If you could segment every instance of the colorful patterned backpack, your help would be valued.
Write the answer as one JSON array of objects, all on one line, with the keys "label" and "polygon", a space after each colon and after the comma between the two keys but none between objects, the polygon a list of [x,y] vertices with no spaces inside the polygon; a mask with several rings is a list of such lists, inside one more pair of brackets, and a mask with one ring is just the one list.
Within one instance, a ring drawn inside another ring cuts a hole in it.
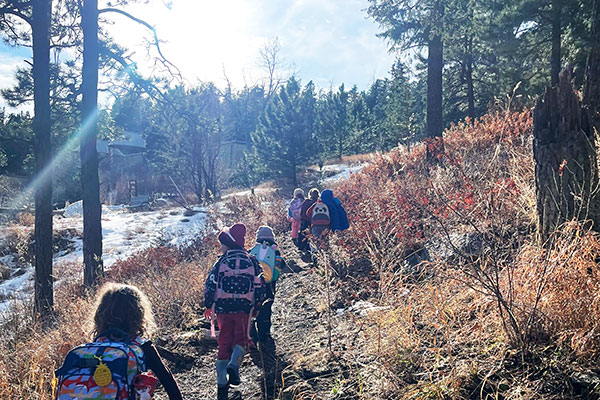
[{"label": "colorful patterned backpack", "polygon": [[[126,333],[116,329],[103,334],[91,343],[85,344],[72,349],[67,355],[62,367],[55,372],[58,379],[57,394],[56,400],[94,399],[99,400],[125,400],[136,399],[132,384],[135,376],[146,370],[143,351],[141,347],[144,342],[139,338],[130,341]],[[123,341],[113,341],[114,337],[123,337]]]},{"label": "colorful patterned backpack", "polygon": [[289,208],[289,214],[292,218],[296,220],[300,220],[301,218],[301,207],[304,200],[305,199],[296,198],[292,200],[292,201]]},{"label": "colorful patterned backpack", "polygon": [[257,259],[262,269],[264,278],[266,283],[269,283],[277,280],[281,272],[277,266],[276,245],[270,245],[264,242],[262,243],[258,243],[250,250],[250,254],[254,255]]},{"label": "colorful patterned backpack", "polygon": [[255,287],[262,284],[260,277],[255,275],[255,262],[247,252],[242,250],[230,250],[222,260],[220,265],[216,282],[215,303],[219,301],[238,300],[242,299],[247,300],[251,307],[254,302],[254,295]]}]

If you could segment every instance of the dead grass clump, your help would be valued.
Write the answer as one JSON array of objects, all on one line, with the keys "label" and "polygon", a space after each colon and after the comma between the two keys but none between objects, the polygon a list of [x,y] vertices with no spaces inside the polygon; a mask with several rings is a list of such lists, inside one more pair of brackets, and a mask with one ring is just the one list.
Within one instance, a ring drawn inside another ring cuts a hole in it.
[{"label": "dead grass clump", "polygon": [[273,196],[254,196],[250,195],[245,197],[234,197],[227,201],[226,206],[228,211],[221,227],[231,225],[237,222],[243,222],[247,228],[246,241],[246,246],[251,247],[254,242],[255,233],[260,225],[267,225],[272,227],[276,235],[286,232],[290,229],[289,223],[287,219],[287,203],[279,197]]},{"label": "dead grass clump", "polygon": [[197,326],[199,318],[203,310],[204,286],[206,277],[216,258],[207,258],[190,263],[182,263],[162,273],[155,273],[138,277],[132,282],[146,294],[152,303],[156,321],[158,326],[165,331],[177,329],[181,330],[189,329]]},{"label": "dead grass clump", "polygon": [[25,227],[15,224],[6,228],[6,241],[8,253],[16,256],[16,260],[20,265],[33,262],[33,236],[34,232],[32,227]]},{"label": "dead grass clump", "polygon": [[515,302],[520,304],[519,310],[523,325],[532,339],[541,339],[551,337],[558,339],[559,343],[568,346],[581,356],[590,357],[597,360],[600,354],[600,273],[598,269],[600,257],[600,234],[590,230],[580,223],[571,222],[562,226],[547,243],[547,249],[532,242],[523,248],[518,260],[518,267],[514,273],[514,282]]},{"label": "dead grass clump", "polygon": [[14,304],[12,308],[4,313],[0,329],[0,351],[4,356],[0,362],[0,398],[13,399],[52,399],[51,391],[53,372],[63,360],[66,353],[73,345],[90,341],[84,327],[89,315],[90,303],[87,298],[78,296],[72,285],[56,292],[57,311],[54,323],[54,328],[44,329],[31,313],[32,305],[27,303]]},{"label": "dead grass clump", "polygon": [[33,213],[25,212],[21,212],[16,215],[16,220],[18,224],[27,227],[33,227],[35,221],[35,217]]},{"label": "dead grass clump", "polygon": [[[43,327],[33,316],[31,302],[16,302],[0,316],[0,362],[0,399],[38,399],[51,400],[53,371],[62,363],[67,352],[73,347],[91,340],[94,299],[92,294],[81,289],[80,282],[75,272],[75,279],[61,280],[55,288],[55,316],[50,327]],[[150,298],[159,328],[157,334],[169,338],[168,333],[178,329],[193,328],[197,326],[203,299],[204,280],[215,259],[215,252],[210,250],[208,244],[200,245],[196,243],[195,256],[204,251],[205,256],[196,258],[194,262],[183,262],[185,251],[164,248],[148,249],[114,265],[110,277],[139,287]],[[66,263],[56,267],[58,272],[68,274],[77,264]]]}]

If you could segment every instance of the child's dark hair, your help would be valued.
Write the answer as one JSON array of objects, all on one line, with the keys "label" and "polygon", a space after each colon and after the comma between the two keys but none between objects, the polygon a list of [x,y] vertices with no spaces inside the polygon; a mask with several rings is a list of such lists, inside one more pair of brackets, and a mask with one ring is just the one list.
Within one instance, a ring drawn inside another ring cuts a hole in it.
[{"label": "child's dark hair", "polygon": [[310,188],[309,195],[310,199],[316,201],[318,200],[320,194],[318,189],[316,188],[312,188],[311,190]]},{"label": "child's dark hair", "polygon": [[96,309],[93,321],[94,326],[93,333],[97,336],[102,334],[112,328],[117,328],[127,333],[132,337],[152,334],[155,324],[150,302],[144,293],[134,286],[114,283],[107,283],[100,290],[97,297]]}]

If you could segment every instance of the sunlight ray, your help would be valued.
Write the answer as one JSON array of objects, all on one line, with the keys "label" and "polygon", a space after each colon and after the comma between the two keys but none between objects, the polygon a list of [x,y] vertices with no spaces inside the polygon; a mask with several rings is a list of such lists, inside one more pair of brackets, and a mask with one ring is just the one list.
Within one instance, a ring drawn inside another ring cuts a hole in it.
[{"label": "sunlight ray", "polygon": [[87,118],[71,136],[55,155],[47,166],[35,176],[27,186],[8,206],[9,209],[17,209],[24,208],[33,202],[33,196],[36,189],[40,184],[48,179],[53,179],[54,175],[67,168],[65,161],[70,153],[78,148],[79,141],[91,128],[98,115],[98,109],[96,112]]}]

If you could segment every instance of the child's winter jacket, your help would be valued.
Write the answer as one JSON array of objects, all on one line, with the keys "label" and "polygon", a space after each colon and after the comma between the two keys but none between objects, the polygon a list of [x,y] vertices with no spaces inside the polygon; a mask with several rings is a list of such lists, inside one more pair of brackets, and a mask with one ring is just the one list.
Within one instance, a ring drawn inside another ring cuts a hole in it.
[{"label": "child's winter jacket", "polygon": [[321,194],[321,201],[326,204],[329,210],[331,225],[331,229],[333,232],[337,231],[341,231],[349,228],[349,224],[346,211],[342,206],[340,200],[336,197],[334,198],[332,190],[324,190]]}]

